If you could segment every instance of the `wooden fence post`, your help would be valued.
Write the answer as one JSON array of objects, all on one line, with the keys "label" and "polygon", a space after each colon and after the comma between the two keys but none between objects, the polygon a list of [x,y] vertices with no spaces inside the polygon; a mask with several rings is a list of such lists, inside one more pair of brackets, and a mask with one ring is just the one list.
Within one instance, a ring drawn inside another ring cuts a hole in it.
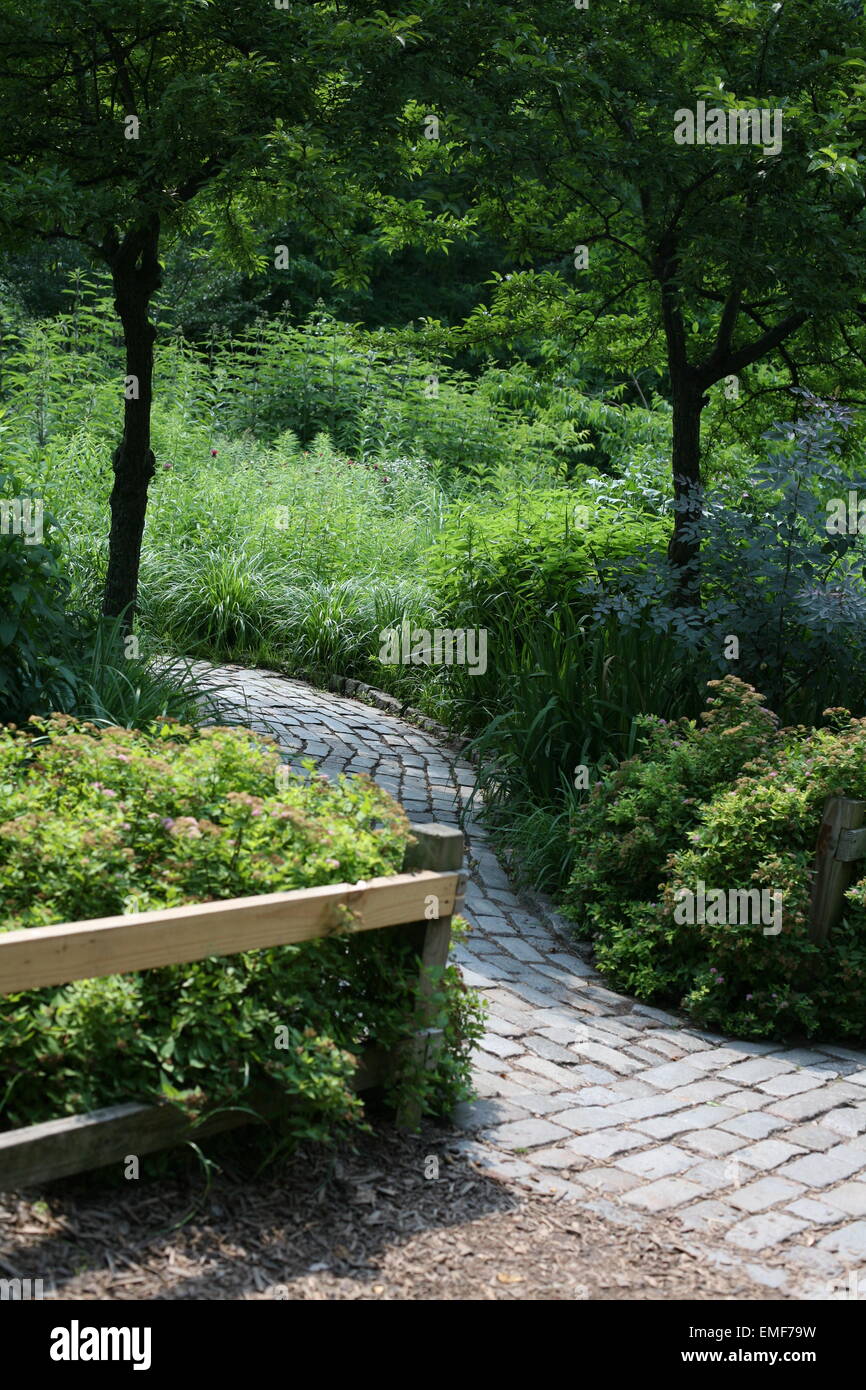
[{"label": "wooden fence post", "polygon": [[[420,978],[418,1007],[415,1019],[415,1029],[409,1048],[415,1064],[431,1070],[435,1067],[442,1042],[442,1029],[438,1026],[432,999],[437,984],[429,971],[445,969],[450,948],[452,913],[414,924],[415,935],[414,946],[419,958]],[[413,825],[411,829],[417,843],[407,848],[403,871],[430,870],[445,872],[460,871],[463,863],[464,837],[459,829],[438,824]],[[413,1099],[401,1107],[396,1116],[399,1127],[416,1129],[422,1115],[420,1101]],[[454,913],[458,913],[462,902],[462,881],[454,905]]]},{"label": "wooden fence post", "polygon": [[866,813],[866,801],[836,797],[827,800],[818,838],[815,876],[811,899],[809,924],[811,940],[821,946],[832,929],[840,920],[844,905],[844,893],[850,881],[853,861],[863,857],[866,846],[866,829],[861,829]]}]

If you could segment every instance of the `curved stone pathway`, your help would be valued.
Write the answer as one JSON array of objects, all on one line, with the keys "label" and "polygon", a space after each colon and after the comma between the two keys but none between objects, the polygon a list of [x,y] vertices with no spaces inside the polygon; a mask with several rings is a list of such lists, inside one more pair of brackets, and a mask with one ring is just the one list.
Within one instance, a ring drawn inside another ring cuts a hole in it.
[{"label": "curved stone pathway", "polygon": [[491,1173],[529,1188],[556,1192],[616,1220],[652,1228],[655,1214],[675,1217],[690,1248],[710,1263],[736,1268],[764,1288],[799,1298],[866,1298],[866,1054],[835,1047],[787,1048],[779,1044],[730,1041],[612,992],[574,946],[553,913],[528,908],[512,888],[467,805],[474,779],[471,766],[435,738],[391,714],[268,671],[196,663],[198,679],[219,687],[218,700],[227,715],[275,735],[294,764],[309,756],[328,775],[365,772],[401,802],[413,820],[464,824],[470,879],[463,912],[473,929],[469,944],[455,948],[465,978],[489,1003],[489,1027],[474,1060],[478,1100],[461,1108],[455,1120],[468,1135],[457,1146]]}]

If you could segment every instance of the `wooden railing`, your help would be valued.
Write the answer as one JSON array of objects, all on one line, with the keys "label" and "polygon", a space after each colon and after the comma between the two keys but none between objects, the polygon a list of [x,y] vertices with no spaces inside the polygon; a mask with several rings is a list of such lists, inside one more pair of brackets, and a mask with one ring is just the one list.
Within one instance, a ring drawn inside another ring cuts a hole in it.
[{"label": "wooden railing", "polygon": [[[452,915],[461,908],[463,840],[460,830],[434,824],[411,826],[415,842],[407,851],[403,873],[352,885],[342,884],[0,934],[0,995],[83,979],[194,961],[208,957],[317,939],[347,928],[353,932],[390,929],[407,932],[419,959],[420,983],[418,1013],[413,1022],[411,1047],[422,1065],[434,1066],[441,1036],[431,1012],[432,970],[447,963]],[[179,1107],[167,1103],[150,1106],[129,1103],[0,1133],[0,1190],[47,1181],[139,1155],[250,1123],[248,1109],[224,1110],[194,1125]],[[363,1053],[353,1086],[359,1091],[386,1080],[397,1060],[373,1044]],[[285,1103],[284,1097],[267,1091],[254,1097],[258,1114],[276,1113]],[[409,1106],[399,1117],[403,1124],[415,1124],[419,1114]]]},{"label": "wooden railing", "polygon": [[866,813],[866,802],[847,798],[831,797],[826,803],[818,838],[815,869],[810,908],[810,936],[818,946],[824,943],[833,927],[840,921],[844,907],[844,893],[849,885],[855,862],[866,857],[866,829],[863,824]]}]

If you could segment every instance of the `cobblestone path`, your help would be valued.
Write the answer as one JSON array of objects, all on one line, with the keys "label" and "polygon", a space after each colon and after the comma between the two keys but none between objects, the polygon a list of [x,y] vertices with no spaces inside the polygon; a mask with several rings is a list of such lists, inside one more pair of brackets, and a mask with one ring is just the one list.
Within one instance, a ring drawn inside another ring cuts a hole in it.
[{"label": "cobblestone path", "polygon": [[[468,945],[456,949],[464,976],[489,1002],[489,1028],[474,1059],[478,1100],[459,1109],[460,1148],[490,1172],[524,1187],[556,1191],[613,1219],[651,1227],[653,1213],[675,1216],[693,1250],[707,1235],[706,1260],[738,1267],[759,1284],[799,1298],[858,1297],[866,1298],[866,1054],[830,1046],[799,1048],[726,1040],[611,991],[567,936],[564,923],[542,907],[528,907],[511,887],[473,814],[464,819],[470,877],[464,914],[474,929]],[[473,781],[472,767],[436,738],[388,712],[267,671],[197,664],[197,675],[220,686],[219,701],[228,715],[274,734],[294,762],[310,756],[326,774],[367,772],[402,803],[412,820],[455,823],[464,815]]]}]

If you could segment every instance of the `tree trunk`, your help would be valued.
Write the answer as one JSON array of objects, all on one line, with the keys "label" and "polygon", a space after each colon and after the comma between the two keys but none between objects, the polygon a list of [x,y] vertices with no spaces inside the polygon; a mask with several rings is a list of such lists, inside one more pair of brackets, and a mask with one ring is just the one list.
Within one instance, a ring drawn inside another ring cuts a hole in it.
[{"label": "tree trunk", "polygon": [[690,373],[672,374],[673,444],[672,460],[675,506],[674,530],[668,548],[668,560],[676,571],[675,594],[680,606],[700,606],[700,542],[691,530],[701,517],[700,487],[701,483],[700,454],[701,413],[709,399]]},{"label": "tree trunk", "polygon": [[111,518],[108,565],[102,611],[108,617],[122,617],[123,632],[131,630],[137,595],[141,548],[146,512],[148,485],[155,472],[155,459],[150,447],[154,330],[149,315],[150,300],[161,282],[158,254],[160,227],[155,216],[147,224],[128,233],[123,241],[105,249],[112,275],[116,309],[123,327],[126,362],[123,437],[113,456],[114,482],[110,499]]}]

